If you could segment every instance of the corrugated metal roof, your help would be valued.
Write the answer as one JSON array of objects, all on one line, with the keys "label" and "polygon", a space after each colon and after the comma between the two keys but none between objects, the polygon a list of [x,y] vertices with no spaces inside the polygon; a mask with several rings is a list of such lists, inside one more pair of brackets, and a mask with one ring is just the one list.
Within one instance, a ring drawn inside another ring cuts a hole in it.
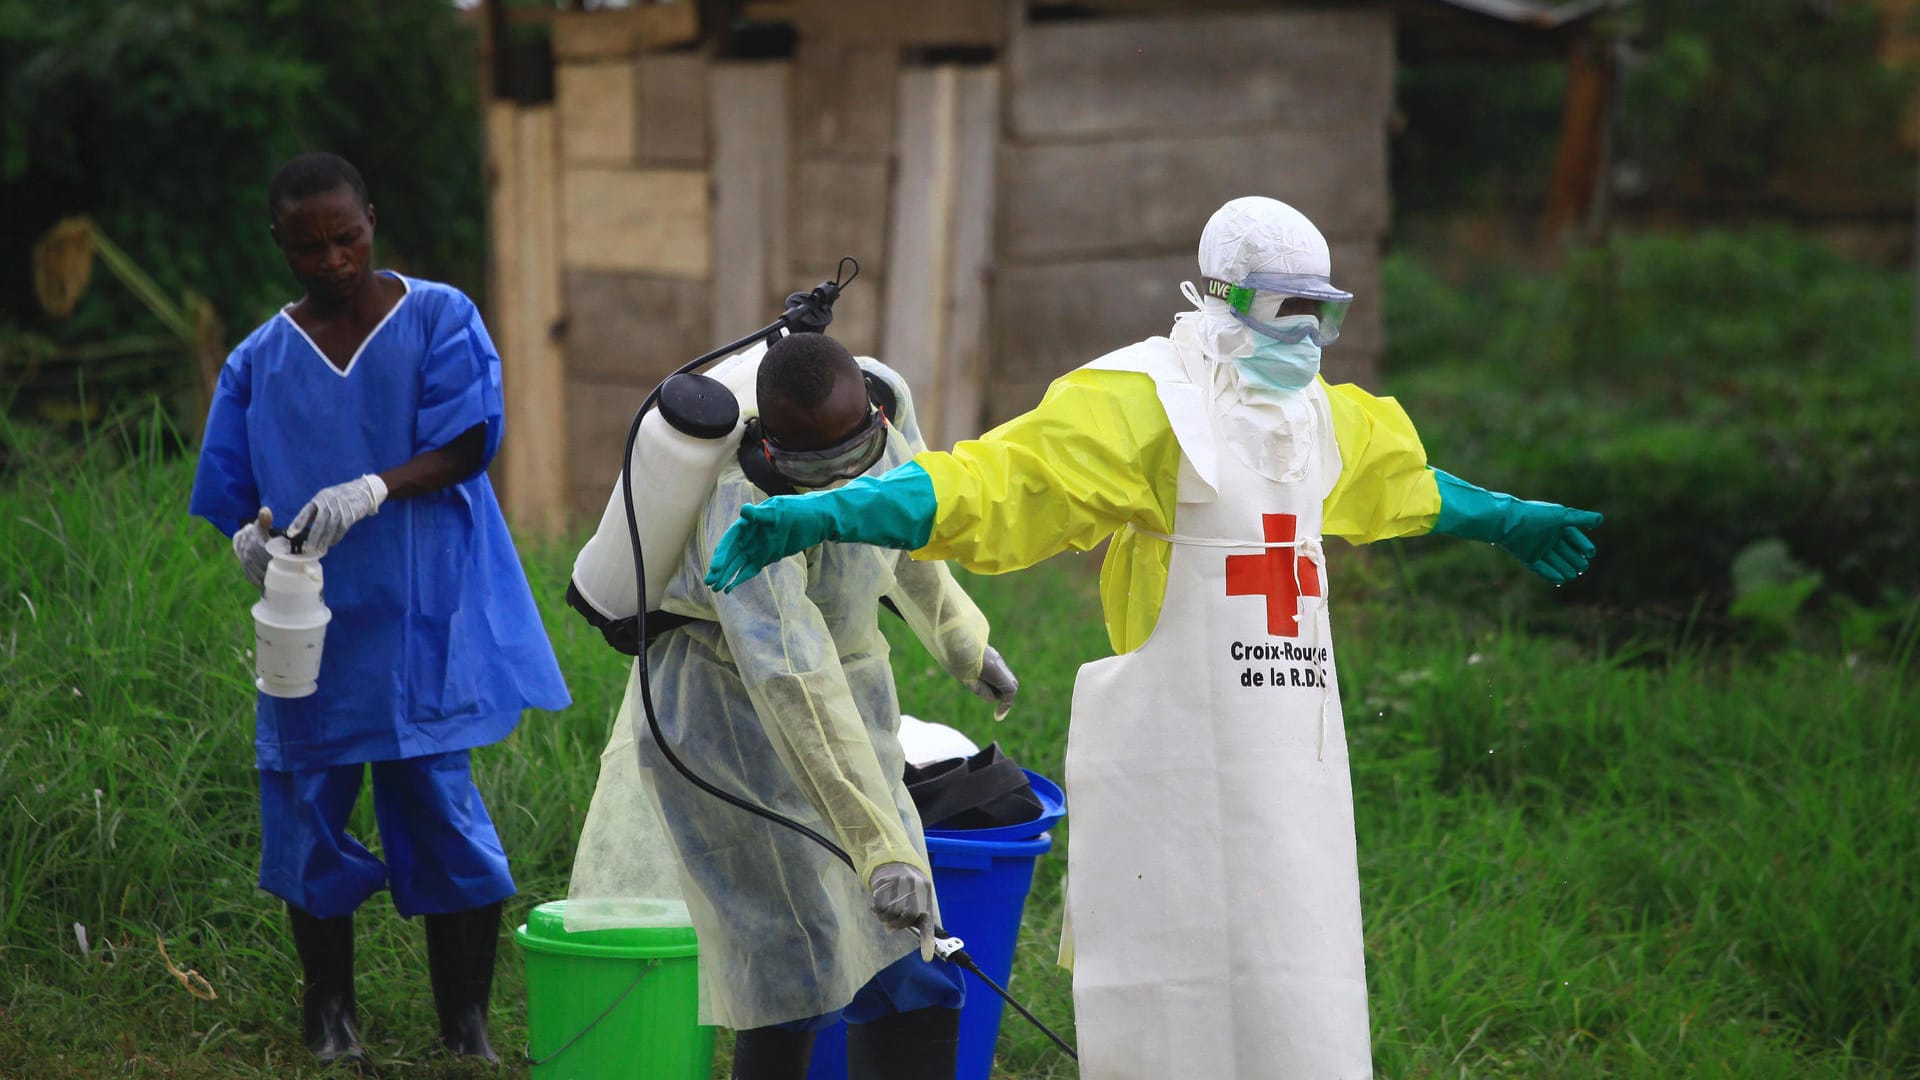
[{"label": "corrugated metal roof", "polygon": [[1546,30],[1551,30],[1604,11],[1624,6],[1629,0],[1571,0],[1559,3],[1543,3],[1526,0],[1433,0],[1443,5],[1500,20]]}]

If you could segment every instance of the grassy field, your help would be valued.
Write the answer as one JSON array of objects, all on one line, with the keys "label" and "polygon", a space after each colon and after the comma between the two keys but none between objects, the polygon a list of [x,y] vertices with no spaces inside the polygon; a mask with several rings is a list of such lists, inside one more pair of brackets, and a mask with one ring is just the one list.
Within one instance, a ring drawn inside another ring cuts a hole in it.
[{"label": "grassy field", "polygon": [[[1719,653],[1571,645],[1409,599],[1378,557],[1339,550],[1335,605],[1356,786],[1376,1062],[1382,1077],[1912,1076],[1920,1073],[1920,758],[1911,670],[1918,627],[1911,614],[1889,646],[1852,652]],[[113,467],[104,451],[73,468],[19,469],[0,480],[0,1007],[0,1075],[26,1077],[246,1077],[315,1075],[297,1036],[298,975],[280,903],[252,888],[256,847],[247,588],[213,531],[184,517],[187,465]],[[476,753],[481,781],[522,885],[508,915],[561,895],[624,665],[560,604],[570,549],[523,551],[577,704],[565,713],[530,715],[512,740]],[[1039,772],[1059,775],[1074,667],[1104,653],[1089,559],[1067,557],[1026,575],[971,583],[1023,685],[1020,705],[1002,727],[903,637],[894,654],[906,710],[995,739]],[[434,1030],[421,933],[377,897],[359,920],[362,1028],[392,1076],[482,1075],[431,1053]],[[1059,924],[1061,848],[1042,864],[1019,949],[1013,991],[1071,1038],[1069,981],[1050,961]],[[1073,1065],[1010,1014],[999,1047],[1004,1077],[1073,1077]],[[512,944],[503,942],[494,1016],[495,1046],[514,1057],[525,1039],[523,982]]]}]

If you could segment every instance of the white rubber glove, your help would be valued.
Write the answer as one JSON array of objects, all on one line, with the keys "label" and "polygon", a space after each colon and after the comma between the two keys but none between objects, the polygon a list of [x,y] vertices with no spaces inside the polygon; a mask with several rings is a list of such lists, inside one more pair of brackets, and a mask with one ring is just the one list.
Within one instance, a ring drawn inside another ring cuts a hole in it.
[{"label": "white rubber glove", "polygon": [[271,511],[262,507],[258,519],[242,527],[234,533],[232,540],[233,551],[249,581],[255,588],[263,588],[264,575],[272,558],[266,547],[271,526]]},{"label": "white rubber glove", "polygon": [[913,929],[920,937],[920,950],[923,961],[931,961],[934,955],[935,929],[933,917],[933,888],[930,879],[919,869],[907,863],[885,863],[874,870],[870,880],[872,908],[890,930]]},{"label": "white rubber glove", "polygon": [[968,688],[978,696],[996,704],[995,715],[996,721],[1004,719],[1012,707],[1019,685],[1018,680],[995,648],[990,645],[985,648],[982,670],[979,677],[967,684]]},{"label": "white rubber glove", "polygon": [[340,541],[354,524],[376,513],[388,495],[386,485],[377,474],[367,474],[357,479],[323,489],[298,513],[287,531],[289,536],[299,536],[304,550],[312,555],[321,553]]}]

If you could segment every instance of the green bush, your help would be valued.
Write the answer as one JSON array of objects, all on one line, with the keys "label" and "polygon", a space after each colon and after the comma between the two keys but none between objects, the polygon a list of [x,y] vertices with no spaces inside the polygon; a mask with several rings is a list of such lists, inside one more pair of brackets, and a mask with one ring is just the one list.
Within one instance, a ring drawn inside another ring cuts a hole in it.
[{"label": "green bush", "polygon": [[[1914,72],[1885,62],[1886,43],[1919,27],[1915,14],[1872,3],[1754,3],[1749,0],[1638,0],[1594,23],[1595,44],[1602,49],[1625,43],[1611,129],[1615,211],[1647,219],[1720,220],[1898,213],[1913,200],[1913,155],[1900,136],[1901,119],[1914,91]],[[1396,121],[1392,152],[1395,231],[1466,212],[1529,217],[1544,202],[1564,123],[1568,68],[1563,52],[1549,49],[1504,62],[1452,57],[1431,42],[1416,41],[1396,73]]]},{"label": "green bush", "polygon": [[[1733,598],[1732,566],[1756,542],[1776,540],[1825,583],[1817,605],[1876,604],[1920,592],[1920,566],[1902,556],[1920,540],[1920,446],[1909,404],[1920,384],[1911,353],[1912,282],[1904,273],[1863,267],[1787,231],[1624,236],[1607,249],[1577,255],[1556,275],[1503,270],[1453,284],[1404,256],[1387,260],[1390,386],[1419,422],[1433,462],[1485,486],[1600,510],[1607,515],[1593,572],[1566,590],[1568,599],[1616,618],[1718,622]],[[1433,588],[1507,589],[1520,579],[1508,568],[1420,542],[1414,574]]]},{"label": "green bush", "polygon": [[[380,209],[382,262],[477,289],[481,280],[484,195],[473,39],[452,4],[430,0],[63,0],[0,0],[0,207],[0,363],[12,331],[31,330],[67,347],[156,331],[149,313],[96,266],[93,287],[67,322],[49,326],[33,298],[27,252],[44,231],[66,215],[87,214],[171,297],[189,288],[209,298],[233,342],[298,293],[266,231],[266,188],[276,166],[300,151],[323,149],[343,154],[362,170]],[[90,388],[104,383],[122,401],[156,389],[91,363],[80,366]],[[0,394],[22,374],[0,371]]]},{"label": "green bush", "polygon": [[[1614,650],[1468,623],[1467,610],[1369,597],[1351,553],[1334,553],[1340,691],[1352,768],[1376,1070],[1383,1077],[1871,1077],[1920,1075],[1920,923],[1911,917],[1920,869],[1920,745],[1912,722],[1920,613],[1896,630],[1901,644],[1883,661],[1812,650]],[[0,475],[0,688],[0,1076],[223,1079],[339,1076],[311,1062],[299,1040],[299,971],[280,902],[253,889],[259,840],[254,762],[248,589],[222,537],[184,513],[193,470],[163,429],[134,419],[73,449],[13,445],[33,465]],[[530,712],[512,737],[474,753],[475,772],[521,888],[506,909],[510,927],[534,905],[563,895],[610,719],[630,666],[562,602],[575,543],[521,544],[526,571],[575,702],[561,713]],[[1020,575],[964,579],[1023,684],[1013,714],[1001,725],[890,618],[885,623],[903,709],[952,724],[1059,779],[1077,665],[1105,654],[1091,556],[1067,555]],[[437,1053],[421,929],[376,897],[355,921],[361,1029],[387,1077],[473,1078],[474,1067]],[[1073,1041],[1070,977],[1054,965],[1073,809],[1039,865],[1015,952],[1012,993]],[[1010,1011],[1002,1020],[996,1077],[1036,1080],[1074,1075],[1063,1055]],[[527,1045],[523,959],[504,932],[493,994],[493,1044],[506,1056]],[[198,972],[219,998],[203,1001],[167,965]],[[370,841],[373,814],[363,797],[351,828]],[[1102,717],[1082,717],[1075,738],[1103,738]],[[1778,560],[1748,575],[1779,579],[1794,570]],[[0,447],[29,435],[0,422]]]}]

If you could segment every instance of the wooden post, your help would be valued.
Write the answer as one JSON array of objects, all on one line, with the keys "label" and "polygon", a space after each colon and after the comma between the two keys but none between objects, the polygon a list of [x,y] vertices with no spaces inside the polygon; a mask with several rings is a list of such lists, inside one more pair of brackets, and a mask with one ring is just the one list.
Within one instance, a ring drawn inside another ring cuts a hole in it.
[{"label": "wooden post", "polygon": [[553,107],[490,103],[488,121],[494,253],[492,281],[494,329],[502,355],[507,434],[500,454],[506,513],[519,529],[544,538],[557,535],[565,528],[567,504],[565,370],[559,335],[562,317],[559,258],[558,158]]},{"label": "wooden post", "polygon": [[881,358],[901,372],[915,391],[919,425],[929,447],[944,447],[979,433],[984,386],[988,275],[990,271],[996,153],[999,131],[999,75],[996,69],[946,65],[904,71],[900,77],[896,152],[900,170],[894,186],[886,262],[892,270],[886,282]]},{"label": "wooden post", "polygon": [[885,262],[890,271],[885,282],[883,328],[879,357],[902,375],[915,392],[919,425],[928,446],[943,446],[937,402],[942,398],[946,364],[942,346],[946,335],[950,237],[952,220],[954,68],[944,66],[902,70],[898,82],[896,141],[899,172],[893,187],[893,202]]},{"label": "wooden post", "polygon": [[786,62],[714,63],[709,74],[713,152],[712,265],[714,283],[710,334],[715,345],[732,340],[776,317],[788,283],[787,216],[790,179],[788,95],[789,66]]},{"label": "wooden post", "polygon": [[1000,138],[1001,75],[998,67],[962,69],[957,78],[954,129],[955,146],[948,302],[950,309],[944,346],[945,370],[940,392],[938,433],[941,447],[979,434],[985,419],[985,384],[988,374],[989,297],[992,273],[998,145]]},{"label": "wooden post", "polygon": [[[519,250],[517,141],[515,124],[518,107],[509,99],[494,99],[486,102],[485,123],[486,174],[488,185],[488,259],[486,317],[487,327],[502,358],[503,382],[511,380],[514,361],[517,269],[522,264]],[[510,508],[516,493],[503,458],[492,472],[504,508]],[[505,445],[511,446],[521,434],[509,426]]]},{"label": "wooden post", "polygon": [[787,280],[792,288],[809,288],[831,275],[842,256],[853,255],[862,266],[858,281],[838,302],[830,333],[857,355],[877,354],[881,305],[885,294],[887,222],[900,57],[897,45],[851,45],[824,34],[801,36],[792,69],[791,145],[793,169],[790,197]]},{"label": "wooden post", "polygon": [[1568,84],[1563,109],[1563,124],[1543,225],[1544,236],[1553,243],[1575,228],[1589,223],[1589,214],[1602,187],[1608,149],[1610,105],[1613,94],[1614,66],[1608,42],[1587,37],[1574,40],[1568,51]]}]

